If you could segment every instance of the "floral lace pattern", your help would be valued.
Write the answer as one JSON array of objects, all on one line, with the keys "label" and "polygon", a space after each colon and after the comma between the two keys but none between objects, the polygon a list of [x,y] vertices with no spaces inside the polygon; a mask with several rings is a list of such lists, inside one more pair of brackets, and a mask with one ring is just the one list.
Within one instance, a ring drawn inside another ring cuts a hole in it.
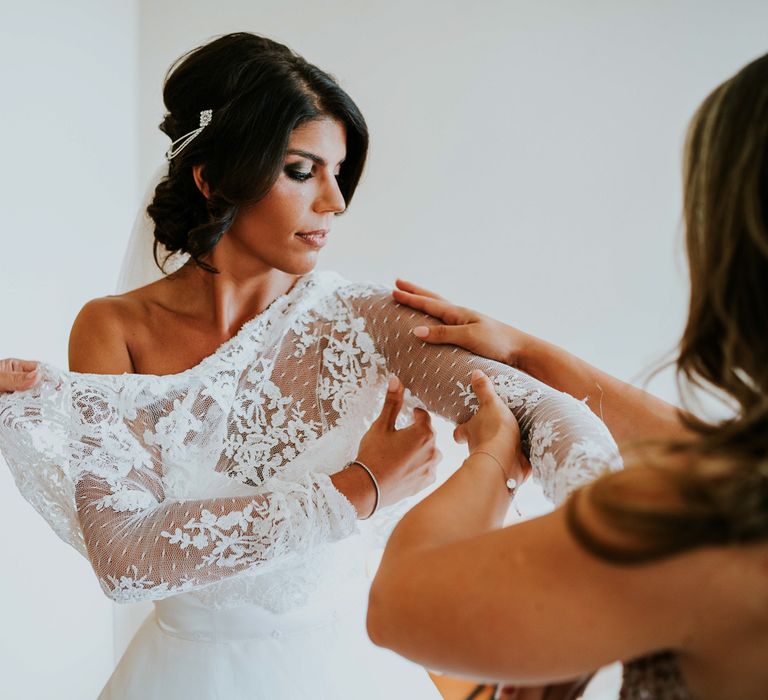
[{"label": "floral lace pattern", "polygon": [[22,493],[64,539],[89,558],[106,594],[118,602],[160,598],[193,590],[213,605],[246,597],[277,610],[300,604],[324,576],[329,580],[345,565],[333,552],[361,552],[333,544],[376,526],[375,522],[358,527],[354,509],[328,478],[354,456],[358,443],[379,408],[389,372],[397,374],[410,391],[409,407],[419,404],[457,423],[468,419],[477,405],[467,381],[473,368],[484,370],[519,421],[534,471],[549,498],[560,502],[573,488],[620,464],[617,449],[605,426],[579,401],[553,390],[521,372],[450,346],[427,346],[413,337],[409,329],[435,320],[394,303],[388,289],[367,284],[350,284],[331,272],[309,274],[200,364],[179,374],[165,376],[76,374],[45,367],[43,383],[33,391],[0,396],[0,446]]}]

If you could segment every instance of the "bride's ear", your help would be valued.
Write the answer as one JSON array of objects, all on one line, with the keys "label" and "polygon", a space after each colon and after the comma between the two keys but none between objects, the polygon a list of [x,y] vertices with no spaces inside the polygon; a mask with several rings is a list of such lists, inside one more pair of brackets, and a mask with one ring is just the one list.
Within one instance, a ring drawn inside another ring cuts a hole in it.
[{"label": "bride's ear", "polygon": [[209,187],[202,174],[204,166],[202,164],[193,166],[192,172],[195,183],[198,189],[206,199],[209,199],[210,195]]}]

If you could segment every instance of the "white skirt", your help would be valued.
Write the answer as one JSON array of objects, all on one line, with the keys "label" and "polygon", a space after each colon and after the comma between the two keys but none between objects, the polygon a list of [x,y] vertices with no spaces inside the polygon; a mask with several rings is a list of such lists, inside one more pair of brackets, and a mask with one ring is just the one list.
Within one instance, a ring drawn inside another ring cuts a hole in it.
[{"label": "white skirt", "polygon": [[318,700],[440,700],[440,695],[424,669],[372,644],[365,631],[366,595],[363,591],[345,598],[341,604],[306,607],[278,615],[256,605],[218,610],[204,606],[193,594],[182,594],[158,602],[133,639],[98,700]]}]

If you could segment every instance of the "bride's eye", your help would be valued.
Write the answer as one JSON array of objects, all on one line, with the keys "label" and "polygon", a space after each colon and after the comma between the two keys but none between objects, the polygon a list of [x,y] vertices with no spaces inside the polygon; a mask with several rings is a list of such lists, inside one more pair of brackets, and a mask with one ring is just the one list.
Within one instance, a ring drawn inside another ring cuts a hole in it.
[{"label": "bride's eye", "polygon": [[309,179],[314,176],[311,171],[302,170],[301,168],[287,166],[284,169],[285,174],[290,178],[296,181],[302,182]]}]

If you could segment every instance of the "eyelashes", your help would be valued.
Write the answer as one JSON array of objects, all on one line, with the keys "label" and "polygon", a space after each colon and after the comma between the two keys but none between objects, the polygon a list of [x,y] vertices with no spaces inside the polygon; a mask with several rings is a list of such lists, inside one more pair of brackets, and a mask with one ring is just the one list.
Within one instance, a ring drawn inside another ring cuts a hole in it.
[{"label": "eyelashes", "polygon": [[[304,171],[299,168],[287,166],[284,169],[285,174],[291,179],[298,182],[304,182],[316,176],[310,171]],[[341,173],[334,174],[336,181],[340,181]]]},{"label": "eyelashes", "polygon": [[285,168],[284,171],[289,178],[295,181],[302,182],[306,181],[313,177],[313,173],[294,168]]}]

